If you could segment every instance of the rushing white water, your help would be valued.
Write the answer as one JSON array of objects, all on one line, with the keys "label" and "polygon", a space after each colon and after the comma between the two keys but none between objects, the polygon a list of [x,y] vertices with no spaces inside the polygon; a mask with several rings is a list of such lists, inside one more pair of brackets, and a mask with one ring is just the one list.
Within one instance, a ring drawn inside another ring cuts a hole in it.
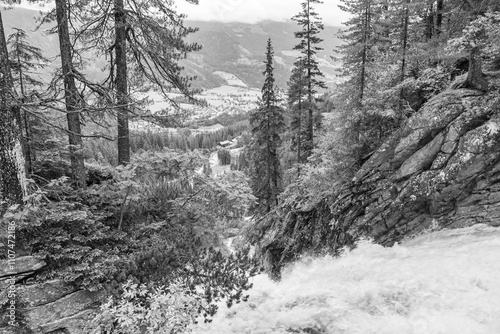
[{"label": "rushing white water", "polygon": [[303,259],[288,269],[280,283],[272,282],[264,276],[255,277],[249,302],[237,304],[230,309],[222,308],[210,324],[197,325],[193,332],[220,334],[226,333],[251,334],[278,333],[316,333],[431,334],[500,334],[500,228],[477,225],[468,228],[435,232],[386,248],[364,241],[353,251],[339,258]]}]

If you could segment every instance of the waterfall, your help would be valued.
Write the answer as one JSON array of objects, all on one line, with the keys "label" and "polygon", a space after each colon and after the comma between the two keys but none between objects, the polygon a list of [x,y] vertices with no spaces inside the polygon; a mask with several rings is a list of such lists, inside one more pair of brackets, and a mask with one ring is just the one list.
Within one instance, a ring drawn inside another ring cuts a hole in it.
[{"label": "waterfall", "polygon": [[362,240],[356,248],[340,257],[305,258],[286,268],[281,282],[273,282],[263,275],[254,278],[254,285],[248,302],[238,304],[229,309],[222,305],[211,324],[199,324],[192,328],[194,333],[206,333],[221,334],[226,333],[251,334],[277,333],[382,334],[447,334],[500,333],[500,228],[483,225],[476,225],[468,228],[431,232],[387,248]]}]

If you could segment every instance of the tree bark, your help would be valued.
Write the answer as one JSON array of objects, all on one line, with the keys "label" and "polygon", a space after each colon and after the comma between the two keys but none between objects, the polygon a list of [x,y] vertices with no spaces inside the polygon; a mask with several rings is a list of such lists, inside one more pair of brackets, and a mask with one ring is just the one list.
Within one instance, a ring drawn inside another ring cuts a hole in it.
[{"label": "tree bark", "polygon": [[116,91],[117,113],[118,151],[118,165],[127,165],[130,161],[130,144],[128,118],[129,120],[128,105],[127,70],[126,53],[126,18],[124,12],[124,4],[123,0],[115,0],[115,58],[116,74],[115,83]]},{"label": "tree bark", "polygon": [[81,130],[80,117],[79,113],[82,106],[81,97],[76,86],[73,70],[73,62],[72,47],[69,34],[68,21],[68,13],[66,0],[56,0],[56,11],[61,58],[65,92],[65,99],[67,114],[67,118],[69,137],[69,144],[70,156],[73,179],[78,188],[86,188],[86,175],[84,165],[84,160],[82,155],[83,145]]},{"label": "tree bark", "polygon": [[444,1],[442,0],[437,0],[436,7],[436,29],[435,31],[438,36],[442,33],[442,23],[443,19]]},{"label": "tree bark", "polygon": [[409,1],[411,0],[406,0],[405,2],[405,6],[403,16],[402,42],[402,53],[401,74],[401,82],[404,81],[405,77],[406,63],[406,58],[408,42],[408,37],[409,15]]},{"label": "tree bark", "polygon": [[19,109],[15,102],[13,84],[8,57],[7,46],[1,13],[0,14],[0,167],[0,216],[4,214],[6,210],[10,205],[23,203],[23,197],[26,193],[26,179],[21,141],[21,129]]},{"label": "tree bark", "polygon": [[427,40],[431,40],[434,35],[434,4],[432,0],[429,4],[429,5],[426,18],[426,36]]},{"label": "tree bark", "polygon": [[312,59],[311,44],[311,38],[310,34],[311,30],[310,17],[310,3],[308,0],[307,5],[308,25],[307,29],[308,33],[307,44],[307,61],[308,65],[307,69],[308,97],[308,113],[309,117],[308,122],[308,141],[307,145],[306,158],[311,155],[314,143],[314,130],[313,107],[313,96],[312,89],[313,91],[312,82],[311,63]]},{"label": "tree bark", "polygon": [[367,1],[365,9],[363,27],[364,31],[363,32],[363,41],[362,58],[360,76],[360,88],[358,105],[361,106],[364,97],[366,81],[366,66],[368,54],[368,48],[369,32],[371,17],[371,2]]},{"label": "tree bark", "polygon": [[469,65],[467,77],[465,84],[466,87],[468,87],[479,90],[484,91],[488,90],[488,83],[482,71],[482,64],[478,49],[473,47],[469,54]]},{"label": "tree bark", "polygon": [[[22,122],[20,126],[21,130],[21,136],[26,168],[26,174],[31,175],[33,171],[32,163],[31,134],[31,129],[29,121],[29,115],[25,110],[22,114]],[[25,104],[25,93],[23,77],[23,68],[21,64],[20,52],[17,52],[17,63],[19,67],[19,80],[21,100],[21,105]],[[16,44],[19,45],[19,35],[16,35]],[[23,125],[24,127],[24,135],[23,132]]]}]

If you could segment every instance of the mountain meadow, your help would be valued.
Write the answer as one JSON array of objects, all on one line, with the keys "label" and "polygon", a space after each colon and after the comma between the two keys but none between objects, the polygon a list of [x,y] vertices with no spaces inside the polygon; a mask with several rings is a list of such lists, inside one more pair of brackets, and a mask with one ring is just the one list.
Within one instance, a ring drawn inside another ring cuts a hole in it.
[{"label": "mountain meadow", "polygon": [[[435,334],[500,334],[500,98],[500,3],[496,0],[339,0],[338,15],[347,18],[340,28],[323,22],[321,0],[294,0],[298,12],[285,21],[261,20],[255,23],[192,20],[177,10],[176,1],[150,0],[46,0],[43,12],[17,6],[18,1],[0,1],[0,334],[179,334],[184,333]],[[224,9],[243,10],[242,2],[226,0]],[[197,7],[207,0],[185,0]]]}]

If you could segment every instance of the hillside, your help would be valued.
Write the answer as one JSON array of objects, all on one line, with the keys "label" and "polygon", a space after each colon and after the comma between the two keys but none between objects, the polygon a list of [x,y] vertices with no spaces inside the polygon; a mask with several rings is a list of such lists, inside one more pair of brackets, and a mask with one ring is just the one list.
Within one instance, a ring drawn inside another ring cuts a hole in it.
[{"label": "hillside", "polygon": [[[204,48],[199,52],[189,56],[186,65],[189,73],[195,74],[200,78],[199,83],[203,88],[219,86],[227,81],[219,76],[215,72],[220,71],[232,74],[249,86],[259,89],[262,85],[262,74],[266,43],[267,38],[272,38],[275,55],[275,75],[278,87],[286,87],[286,83],[290,74],[290,70],[298,54],[293,48],[297,43],[293,33],[299,29],[294,22],[278,22],[266,21],[255,24],[188,21],[188,25],[199,28],[199,31],[191,36],[190,41],[202,44]],[[340,40],[336,36],[339,28],[331,27],[326,27],[320,36],[324,41],[322,45],[323,51],[319,52],[320,68],[325,76],[325,81],[330,84],[336,81],[335,72],[337,65],[331,58],[334,48],[340,44]]]},{"label": "hillside", "polygon": [[[225,85],[254,88],[260,88],[262,84],[262,73],[266,42],[269,37],[272,39],[275,52],[275,75],[277,84],[280,88],[285,88],[294,61],[298,53],[292,49],[297,42],[292,33],[299,29],[294,22],[275,22],[267,21],[256,24],[186,21],[187,26],[198,27],[199,31],[189,37],[189,41],[201,44],[204,48],[199,52],[190,54],[183,64],[186,74],[195,75],[199,78],[192,86],[208,89]],[[54,62],[52,66],[43,72],[47,75],[58,66],[58,40],[56,35],[45,34],[51,25],[42,25],[40,29],[36,30],[37,24],[33,18],[41,16],[38,11],[20,8],[10,10],[3,11],[3,18],[7,36],[11,33],[13,27],[25,30],[30,37],[31,44],[44,50],[44,54]],[[339,29],[332,27],[326,27],[321,36],[325,40],[322,46],[324,50],[319,53],[321,68],[328,83],[334,83],[336,63],[331,58],[333,48],[341,42],[335,35]],[[102,78],[105,64],[104,59],[96,60],[93,54],[86,56],[86,71],[94,78]]]}]

